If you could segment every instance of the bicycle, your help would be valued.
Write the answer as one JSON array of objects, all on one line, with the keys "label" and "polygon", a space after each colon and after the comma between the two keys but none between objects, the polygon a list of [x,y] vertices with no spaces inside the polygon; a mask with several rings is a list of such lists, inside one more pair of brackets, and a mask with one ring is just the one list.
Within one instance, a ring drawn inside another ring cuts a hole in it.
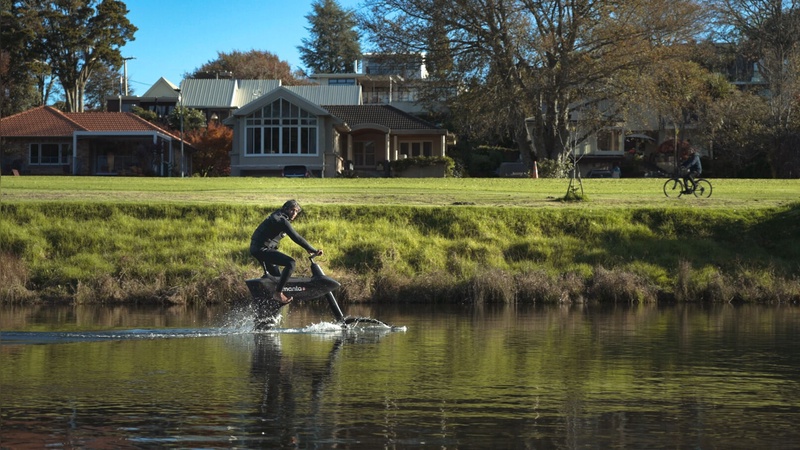
[{"label": "bicycle", "polygon": [[707,198],[711,196],[712,192],[712,185],[707,179],[701,178],[695,178],[693,186],[687,186],[684,181],[684,178],[680,175],[675,174],[664,183],[663,190],[665,195],[669,198],[678,198],[685,194],[691,194],[701,198]]}]

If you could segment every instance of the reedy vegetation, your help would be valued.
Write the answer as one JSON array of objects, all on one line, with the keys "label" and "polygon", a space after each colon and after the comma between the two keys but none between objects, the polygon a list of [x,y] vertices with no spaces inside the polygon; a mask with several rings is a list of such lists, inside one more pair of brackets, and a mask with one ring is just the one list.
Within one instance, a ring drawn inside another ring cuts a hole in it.
[{"label": "reedy vegetation", "polygon": [[[50,180],[56,194],[60,183],[106,183],[109,192],[100,200],[30,200],[31,189],[6,188],[0,208],[0,296],[5,301],[65,300],[79,302],[154,302],[192,303],[237,301],[249,298],[243,280],[260,274],[248,252],[250,234],[263,217],[291,196],[300,199],[306,210],[295,226],[315,245],[325,248],[324,269],[344,284],[338,295],[343,301],[432,302],[605,302],[707,301],[800,302],[800,203],[760,201],[771,197],[769,192],[729,207],[720,199],[669,202],[659,197],[659,180],[606,180],[588,191],[593,200],[579,207],[548,200],[548,207],[516,207],[510,205],[548,184],[522,180],[458,180],[462,191],[457,195],[446,189],[428,192],[428,204],[418,205],[412,188],[419,180],[249,180],[250,185],[272,184],[266,205],[239,185],[239,194],[229,188],[229,201],[201,201],[201,192],[188,205],[167,200],[180,192],[149,192],[149,186],[164,186],[165,180],[137,179],[128,189],[142,189],[121,202],[115,201],[115,188],[124,182],[86,178],[59,178]],[[644,182],[654,183],[651,201],[619,206],[602,201],[606,189],[633,191]],[[361,206],[357,195],[343,200],[358,184],[366,194],[365,183],[395,193]],[[209,183],[225,191],[223,181],[179,180],[175,185],[187,190],[206,188],[209,195],[218,195]],[[301,248],[286,241],[281,248],[299,259],[298,274],[308,273]],[[483,185],[507,188],[482,200]],[[36,185],[42,178],[12,182]]]}]

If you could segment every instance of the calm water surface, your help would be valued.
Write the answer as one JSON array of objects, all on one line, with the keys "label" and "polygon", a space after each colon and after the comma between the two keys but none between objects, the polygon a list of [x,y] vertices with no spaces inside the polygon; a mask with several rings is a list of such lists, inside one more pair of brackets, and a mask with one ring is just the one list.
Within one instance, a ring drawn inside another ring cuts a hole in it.
[{"label": "calm water surface", "polygon": [[348,448],[352,449],[401,448],[670,449],[798,448],[800,444],[800,308],[783,306],[496,307],[344,306],[346,314],[375,317],[406,329],[398,331],[361,327],[344,332],[329,324],[330,314],[322,304],[310,303],[289,306],[280,329],[253,334],[248,311],[225,308],[136,309],[123,307],[0,307],[0,448]]}]

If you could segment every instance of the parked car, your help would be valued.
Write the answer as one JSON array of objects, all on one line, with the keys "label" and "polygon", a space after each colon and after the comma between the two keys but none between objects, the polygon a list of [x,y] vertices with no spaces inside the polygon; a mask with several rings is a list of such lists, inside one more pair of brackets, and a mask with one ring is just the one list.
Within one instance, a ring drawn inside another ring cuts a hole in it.
[{"label": "parked car", "polygon": [[282,173],[282,177],[295,178],[306,178],[311,177],[311,174],[307,167],[303,165],[291,165],[287,166],[284,166]]},{"label": "parked car", "polygon": [[530,172],[528,168],[524,163],[514,162],[505,162],[500,164],[499,168],[497,169],[496,174],[501,177],[522,178],[526,178],[530,176]]},{"label": "parked car", "polygon": [[611,170],[603,169],[593,169],[586,173],[586,178],[612,178],[612,172]]}]

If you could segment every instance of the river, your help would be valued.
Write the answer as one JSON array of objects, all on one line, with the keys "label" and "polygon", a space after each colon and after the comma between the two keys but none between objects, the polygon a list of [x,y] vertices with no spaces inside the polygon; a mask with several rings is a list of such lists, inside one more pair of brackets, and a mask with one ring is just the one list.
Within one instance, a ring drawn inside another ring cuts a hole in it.
[{"label": "river", "polygon": [[800,442],[800,308],[745,305],[487,306],[444,305],[344,306],[348,315],[374,317],[397,327],[392,330],[372,325],[343,330],[334,324],[324,303],[315,301],[287,306],[280,328],[254,334],[247,307],[182,307],[164,308],[86,305],[68,306],[0,306],[0,448],[295,448],[394,449],[398,448],[673,449],[797,448]]}]

